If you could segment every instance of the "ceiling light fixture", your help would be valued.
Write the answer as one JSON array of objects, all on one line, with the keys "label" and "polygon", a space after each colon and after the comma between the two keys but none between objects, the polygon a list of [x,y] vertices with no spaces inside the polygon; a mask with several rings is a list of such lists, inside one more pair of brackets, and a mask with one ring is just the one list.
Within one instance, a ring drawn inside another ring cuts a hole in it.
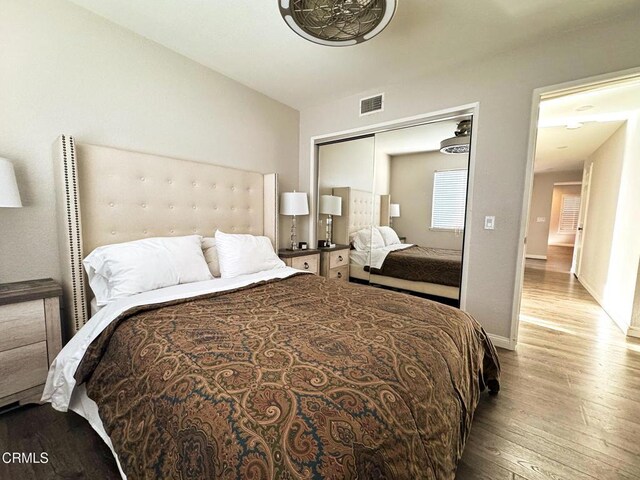
[{"label": "ceiling light fixture", "polygon": [[396,12],[397,0],[279,0],[280,13],[289,27],[302,38],[318,44],[329,46],[349,46],[364,42],[379,34],[390,22]]},{"label": "ceiling light fixture", "polygon": [[592,105],[584,105],[577,108],[576,107],[576,111],[583,112],[581,111],[586,111],[591,109],[595,107]]},{"label": "ceiling light fixture", "polygon": [[440,148],[440,152],[447,154],[468,154],[470,147],[470,137],[472,124],[471,120],[464,120],[459,122],[455,132],[455,136],[441,141]]},{"label": "ceiling light fixture", "polygon": [[581,128],[583,125],[583,123],[575,121],[574,122],[570,122],[566,124],[566,129],[572,130]]},{"label": "ceiling light fixture", "polygon": [[562,146],[555,147],[560,150],[565,149],[569,148],[568,147],[567,145],[564,145]]}]

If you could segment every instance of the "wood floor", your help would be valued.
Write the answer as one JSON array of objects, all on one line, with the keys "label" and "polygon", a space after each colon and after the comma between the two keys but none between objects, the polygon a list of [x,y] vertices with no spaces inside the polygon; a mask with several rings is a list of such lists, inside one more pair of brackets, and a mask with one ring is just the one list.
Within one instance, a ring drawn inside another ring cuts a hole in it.
[{"label": "wood floor", "polygon": [[[536,260],[527,261],[519,341],[516,353],[500,350],[503,371],[501,393],[494,397],[483,394],[456,478],[462,480],[640,479],[640,343],[626,339],[577,281],[569,274],[570,252],[557,247],[551,250],[548,262]],[[115,464],[108,449],[82,418],[72,413],[61,414],[46,405],[27,407],[0,415],[0,452],[49,452],[49,463],[36,465],[7,465],[0,461],[0,479],[39,479],[76,478],[119,479]]]},{"label": "wood floor", "polygon": [[571,248],[555,247],[550,249],[548,261],[527,260],[518,344],[516,352],[499,351],[502,364],[502,391],[495,397],[485,396],[478,407],[468,442],[456,478],[460,480],[497,479],[521,480],[576,479],[640,479],[640,343],[626,338],[569,271],[571,260]]}]

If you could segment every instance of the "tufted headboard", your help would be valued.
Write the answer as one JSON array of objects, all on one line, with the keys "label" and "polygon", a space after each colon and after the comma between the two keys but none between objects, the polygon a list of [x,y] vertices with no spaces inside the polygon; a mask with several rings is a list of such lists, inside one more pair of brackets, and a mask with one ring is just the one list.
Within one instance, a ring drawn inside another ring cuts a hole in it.
[{"label": "tufted headboard", "polygon": [[333,238],[337,243],[344,244],[349,244],[349,238],[350,234],[373,225],[380,225],[380,208],[381,200],[380,195],[374,195],[370,192],[354,189],[350,187],[337,187],[333,189],[333,195],[342,197],[343,215],[333,217]]},{"label": "tufted headboard", "polygon": [[212,237],[216,229],[231,233],[248,233],[268,236],[276,248],[278,244],[277,191],[277,175],[260,173],[92,145],[76,144],[71,136],[62,135],[54,144],[54,169],[56,181],[58,220],[67,336],[72,336],[88,319],[91,294],[82,267],[82,259],[96,247],[150,237],[198,234]]}]

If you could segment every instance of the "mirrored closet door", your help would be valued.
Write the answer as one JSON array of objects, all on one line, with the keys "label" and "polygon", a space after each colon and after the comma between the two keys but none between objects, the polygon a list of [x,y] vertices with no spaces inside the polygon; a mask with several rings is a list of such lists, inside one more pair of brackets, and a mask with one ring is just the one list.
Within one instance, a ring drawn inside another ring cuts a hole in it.
[{"label": "mirrored closet door", "polygon": [[[468,170],[472,120],[469,115],[456,118],[377,133],[372,136],[319,146],[318,160],[319,214],[318,239],[331,238],[334,243],[348,243],[350,247],[350,279],[426,297],[459,306],[466,211]],[[334,212],[340,202],[340,215],[326,215],[331,197],[335,197]]]}]

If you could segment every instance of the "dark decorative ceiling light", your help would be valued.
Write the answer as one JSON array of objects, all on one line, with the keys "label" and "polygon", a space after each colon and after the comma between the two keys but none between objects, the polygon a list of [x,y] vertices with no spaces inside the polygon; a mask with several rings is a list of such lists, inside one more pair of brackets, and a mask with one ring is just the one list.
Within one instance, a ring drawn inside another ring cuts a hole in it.
[{"label": "dark decorative ceiling light", "polygon": [[292,30],[305,39],[322,45],[333,46],[349,46],[369,40],[381,32],[390,22],[395,13],[398,0],[279,0],[281,15]]},{"label": "dark decorative ceiling light", "polygon": [[472,124],[471,120],[464,120],[459,122],[454,137],[448,138],[442,141],[441,144],[440,152],[447,154],[468,154],[470,147],[470,137]]}]

